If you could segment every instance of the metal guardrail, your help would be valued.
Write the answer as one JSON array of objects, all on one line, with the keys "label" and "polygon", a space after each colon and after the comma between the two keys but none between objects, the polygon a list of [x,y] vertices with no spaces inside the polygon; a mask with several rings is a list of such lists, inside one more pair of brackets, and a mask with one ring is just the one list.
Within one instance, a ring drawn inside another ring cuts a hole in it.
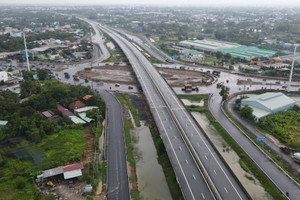
[{"label": "metal guardrail", "polygon": [[[214,196],[216,198],[214,199],[220,200],[222,199],[219,193],[210,177],[201,161],[198,156],[194,148],[187,137],[186,134],[174,113],[170,107],[169,103],[167,101],[160,90],[150,73],[147,70],[143,64],[139,59],[139,58],[135,56],[143,68],[146,73],[146,74],[150,79],[154,86],[154,87],[158,94],[162,99],[165,104],[168,111],[171,117],[175,123],[180,134],[188,148],[192,156],[192,157],[200,170],[201,173],[204,178],[205,182],[208,184],[209,188]],[[129,48],[128,45],[124,44]]]}]

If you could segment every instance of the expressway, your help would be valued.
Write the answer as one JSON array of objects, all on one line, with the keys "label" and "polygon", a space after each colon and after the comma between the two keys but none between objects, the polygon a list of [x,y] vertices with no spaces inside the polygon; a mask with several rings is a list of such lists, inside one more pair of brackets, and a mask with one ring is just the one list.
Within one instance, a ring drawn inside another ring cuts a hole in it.
[{"label": "expressway", "polygon": [[106,91],[103,90],[99,93],[106,103],[107,111],[107,124],[106,128],[107,142],[107,159],[108,163],[107,182],[107,200],[130,200],[128,179],[125,149],[124,133],[123,129],[122,110],[121,105],[113,95]]},{"label": "expressway", "polygon": [[107,27],[99,26],[102,30],[110,35],[122,49],[130,62],[143,89],[149,105],[159,130],[175,172],[180,186],[186,199],[248,199],[247,195],[234,178],[202,132],[173,91],[147,59],[128,41]]}]

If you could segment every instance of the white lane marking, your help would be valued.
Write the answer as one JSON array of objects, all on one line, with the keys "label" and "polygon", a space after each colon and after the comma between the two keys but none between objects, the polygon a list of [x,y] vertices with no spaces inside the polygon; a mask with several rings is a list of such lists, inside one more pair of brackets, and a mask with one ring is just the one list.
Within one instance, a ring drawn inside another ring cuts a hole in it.
[{"label": "white lane marking", "polygon": [[182,149],[183,148],[179,147],[180,151],[182,151]]},{"label": "white lane marking", "polygon": [[177,139],[176,135],[175,137],[174,135],[174,139]]},{"label": "white lane marking", "polygon": [[186,160],[185,161],[188,165],[188,161]]},{"label": "white lane marking", "polygon": [[198,147],[200,147],[200,145],[201,144],[197,143]]},{"label": "white lane marking", "polygon": [[205,199],[205,197],[203,193],[201,193],[203,199]]},{"label": "white lane marking", "polygon": [[[204,144],[209,151],[212,155],[213,158],[225,176],[235,191],[241,200],[242,198],[239,193],[233,184],[216,158],[213,154],[211,150],[208,146],[206,142],[203,139],[199,132],[195,126],[195,123],[192,123],[192,122],[191,118],[187,115],[186,110],[187,109],[184,109],[180,103],[178,98],[175,96],[174,92],[172,92],[170,88],[164,80],[159,74],[158,71],[154,70],[154,73],[157,75],[158,79],[156,80],[162,82],[162,86],[164,86],[167,90],[170,95],[171,96],[172,96],[174,101],[176,102],[178,106],[176,109],[182,109],[183,112],[187,118],[190,123],[196,131],[200,138],[204,143]],[[170,108],[173,110],[176,108]],[[152,73],[152,70],[151,71]],[[187,124],[186,125],[187,127]]]},{"label": "white lane marking", "polygon": [[228,194],[228,191],[225,186],[224,189]]},{"label": "white lane marking", "polygon": [[205,155],[205,158],[208,159],[207,155]]},{"label": "white lane marking", "polygon": [[213,170],[216,175],[217,175],[216,171],[214,170]]},{"label": "white lane marking", "polygon": [[193,175],[194,180],[196,180],[196,178],[194,174]]}]

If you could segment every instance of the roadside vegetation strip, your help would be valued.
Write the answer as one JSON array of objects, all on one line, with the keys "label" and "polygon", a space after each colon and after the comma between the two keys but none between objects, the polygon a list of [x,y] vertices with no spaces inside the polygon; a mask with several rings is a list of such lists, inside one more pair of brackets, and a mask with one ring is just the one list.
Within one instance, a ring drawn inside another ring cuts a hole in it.
[{"label": "roadside vegetation strip", "polygon": [[[252,160],[244,151],[234,140],[221,125],[217,122],[209,111],[207,106],[207,102],[205,107],[195,106],[187,106],[187,108],[191,111],[197,111],[203,113],[214,127],[217,131],[232,149],[237,153],[240,158],[240,163],[242,162],[244,165],[241,167],[246,171],[248,171],[244,169],[246,169],[250,170],[253,175],[258,179],[263,187],[264,187],[265,191],[269,193],[274,199],[278,200],[285,199],[283,195],[281,193],[277,188],[263,172]],[[197,95],[181,95],[181,98],[192,98],[197,101]],[[200,95],[198,101],[200,101],[203,97],[204,96]],[[208,96],[207,94],[207,98],[208,100]],[[193,97],[188,97],[191,96]]]},{"label": "roadside vegetation strip", "polygon": [[158,157],[158,161],[162,166],[168,185],[169,188],[173,199],[182,200],[184,200],[184,198],[179,185],[178,184],[175,173],[172,166],[166,151],[165,147],[157,129],[154,123],[149,127],[155,145]]},{"label": "roadside vegetation strip", "polygon": [[139,113],[137,109],[133,106],[130,100],[130,95],[128,94],[122,94],[118,93],[120,94],[116,94],[116,96],[121,103],[127,105],[131,112],[133,116],[136,126],[139,127],[141,126],[139,118]]},{"label": "roadside vegetation strip", "polygon": [[282,162],[279,160],[281,159],[280,156],[271,154],[266,147],[262,143],[258,142],[254,136],[247,130],[237,121],[235,119],[226,109],[224,110],[228,116],[236,125],[237,126],[257,145],[272,159],[275,163],[279,166],[290,176],[299,184],[300,184],[300,179],[295,175],[291,172],[290,171],[286,165]]},{"label": "roadside vegetation strip", "polygon": [[[155,145],[158,157],[158,162],[162,167],[173,199],[182,200],[184,199],[179,186],[174,172],[162,140],[153,121],[149,127],[150,131]],[[136,162],[134,158],[134,151],[131,139],[130,131],[133,127],[131,120],[126,120],[124,126],[125,137],[126,149],[129,148],[129,153],[127,150],[127,159],[134,168],[135,176],[136,178]],[[128,106],[134,118],[136,125],[140,126],[139,114],[138,110],[133,107],[128,94],[116,94],[116,96],[122,104],[124,104]],[[132,198],[139,196],[137,195],[138,189],[133,189],[130,193]],[[129,181],[134,181],[134,177],[129,177]],[[131,145],[128,146],[127,143],[129,140]],[[137,177],[136,180],[137,183]]]},{"label": "roadside vegetation strip", "polygon": [[[131,197],[135,200],[139,200],[140,198],[137,183],[136,166],[136,162],[134,154],[134,147],[131,135],[130,130],[133,129],[133,126],[130,119],[127,119],[124,124],[125,143],[126,145],[126,154],[127,160],[130,164],[130,165],[134,170],[134,176],[130,176],[129,179],[129,181],[131,181],[133,187],[130,191],[130,193]],[[135,183],[137,184],[134,184]]]}]

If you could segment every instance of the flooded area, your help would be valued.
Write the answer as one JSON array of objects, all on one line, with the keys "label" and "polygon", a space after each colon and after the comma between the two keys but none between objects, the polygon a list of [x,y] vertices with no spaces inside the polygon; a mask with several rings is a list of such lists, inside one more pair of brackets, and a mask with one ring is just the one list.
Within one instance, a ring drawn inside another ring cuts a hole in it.
[{"label": "flooded area", "polygon": [[142,123],[141,127],[133,128],[132,133],[137,140],[135,146],[137,159],[137,163],[136,165],[138,181],[138,186],[140,193],[141,199],[146,200],[153,200],[157,198],[165,200],[172,200],[171,194],[168,187],[163,170],[157,159],[157,153],[151,136],[150,129]]},{"label": "flooded area", "polygon": [[273,199],[264,189],[256,178],[251,174],[244,171],[241,167],[239,163],[239,157],[227,144],[223,139],[216,131],[213,126],[209,124],[209,122],[206,117],[206,116],[197,112],[192,112],[192,114],[196,120],[203,129],[208,135],[208,136],[222,156],[231,168],[246,190],[252,198],[253,199],[262,199],[269,200]]}]

